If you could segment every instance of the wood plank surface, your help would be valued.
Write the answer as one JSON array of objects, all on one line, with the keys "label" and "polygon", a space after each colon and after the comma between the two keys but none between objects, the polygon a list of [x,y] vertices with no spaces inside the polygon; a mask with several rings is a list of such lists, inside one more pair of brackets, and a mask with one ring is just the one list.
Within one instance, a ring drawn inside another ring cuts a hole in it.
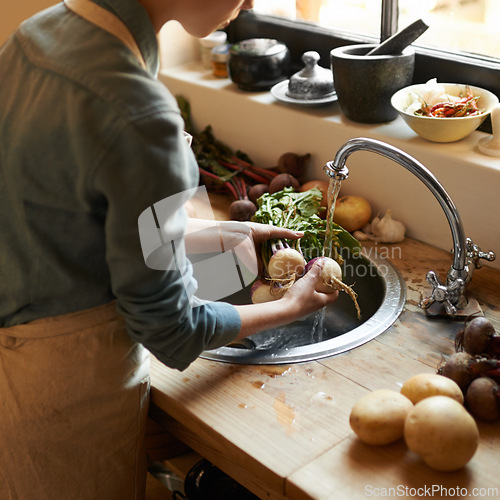
[{"label": "wood plank surface", "polygon": [[[419,300],[431,292],[426,279],[427,271],[434,270],[443,280],[452,262],[451,254],[407,238],[403,243],[390,246],[367,244],[366,249],[390,259],[403,275],[407,289],[407,301],[404,311],[392,327],[372,341],[349,352],[317,361],[279,366],[253,366],[222,363],[199,359],[183,372],[169,369],[154,359],[152,365],[152,403],[163,411],[163,424],[174,435],[261,498],[320,499],[356,499],[374,495],[375,489],[383,497],[385,489],[399,487],[398,497],[424,496],[408,494],[412,488],[467,488],[472,495],[472,488],[496,488],[500,498],[500,476],[497,471],[500,454],[500,424],[480,424],[481,440],[479,451],[465,469],[452,473],[434,473],[400,442],[386,447],[369,447],[355,438],[348,423],[351,408],[358,399],[369,391],[380,388],[399,389],[405,380],[416,373],[435,372],[443,357],[453,352],[455,335],[463,326],[464,320],[430,316],[418,307]],[[485,267],[476,271],[468,290],[500,332],[500,272]],[[223,218],[225,209],[222,204],[217,218]],[[194,207],[194,215],[203,214]]]}]

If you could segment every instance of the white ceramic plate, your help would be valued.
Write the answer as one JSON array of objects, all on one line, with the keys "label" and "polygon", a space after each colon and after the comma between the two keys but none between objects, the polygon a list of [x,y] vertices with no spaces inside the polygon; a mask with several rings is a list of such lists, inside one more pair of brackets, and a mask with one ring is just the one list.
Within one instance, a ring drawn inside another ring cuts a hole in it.
[{"label": "white ceramic plate", "polygon": [[337,94],[335,92],[331,94],[326,97],[317,99],[296,99],[289,96],[287,94],[289,80],[285,80],[274,85],[270,90],[271,94],[278,100],[283,102],[305,106],[320,106],[328,104],[334,102],[338,100]]}]

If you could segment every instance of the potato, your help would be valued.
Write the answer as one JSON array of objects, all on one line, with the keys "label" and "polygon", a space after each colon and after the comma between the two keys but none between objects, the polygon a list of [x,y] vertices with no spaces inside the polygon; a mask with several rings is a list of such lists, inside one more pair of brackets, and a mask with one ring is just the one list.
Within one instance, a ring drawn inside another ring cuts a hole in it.
[{"label": "potato", "polygon": [[426,398],[417,403],[409,413],[404,426],[404,438],[409,449],[420,456],[429,467],[441,471],[453,471],[463,468],[473,456],[477,449],[479,441],[479,432],[474,419],[460,403],[450,397],[438,395]]},{"label": "potato", "polygon": [[404,425],[406,417],[413,405],[409,399],[396,391],[381,389],[372,392],[364,396],[356,403],[352,409],[349,422],[352,429],[361,440],[367,444],[380,445],[388,444],[402,438],[404,431]]},{"label": "potato", "polygon": [[422,373],[414,376],[405,381],[401,389],[401,393],[407,397],[415,404],[423,399],[431,396],[440,395],[447,396],[462,404],[464,403],[463,393],[457,383],[450,379],[441,375],[429,373]]}]

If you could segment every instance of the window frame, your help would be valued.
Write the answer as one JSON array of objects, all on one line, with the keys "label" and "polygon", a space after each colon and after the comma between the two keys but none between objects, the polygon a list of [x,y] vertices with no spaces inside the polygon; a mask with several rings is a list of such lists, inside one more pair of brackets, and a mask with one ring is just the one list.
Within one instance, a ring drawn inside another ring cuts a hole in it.
[{"label": "window frame", "polygon": [[[310,50],[316,50],[320,55],[320,65],[330,68],[330,51],[337,47],[351,44],[364,43],[378,43],[377,38],[336,30],[331,30],[302,21],[289,20],[273,16],[259,14],[253,11],[242,11],[237,19],[230,24],[227,29],[229,42],[234,43],[246,39],[260,37],[278,39],[286,44],[291,52],[292,60],[292,71],[297,71],[302,68],[301,57],[304,52]],[[436,78],[442,83],[452,82],[465,83],[487,89],[500,97],[500,60],[486,57],[464,55],[451,52],[424,48],[414,44],[416,54],[415,61],[414,83],[422,83],[432,78]],[[486,125],[485,132],[492,126]]]}]

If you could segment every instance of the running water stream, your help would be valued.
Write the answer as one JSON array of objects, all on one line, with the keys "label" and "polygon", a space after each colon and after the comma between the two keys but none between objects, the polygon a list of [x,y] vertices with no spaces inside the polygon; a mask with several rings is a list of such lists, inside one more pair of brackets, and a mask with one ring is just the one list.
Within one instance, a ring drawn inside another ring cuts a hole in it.
[{"label": "running water stream", "polygon": [[327,257],[334,258],[335,254],[333,247],[333,239],[334,235],[333,222],[335,206],[341,186],[341,180],[337,179],[331,178],[328,190],[328,196],[326,224],[326,231],[323,251],[323,255]]},{"label": "running water stream", "polygon": [[[341,180],[331,178],[327,195],[328,197],[326,223],[326,230],[323,251],[323,256],[333,258],[336,256],[336,252],[333,247],[333,238],[334,236],[333,221],[335,206],[341,186]],[[325,330],[324,323],[326,308],[324,308],[316,313],[311,331],[311,339],[312,343],[321,342],[323,339],[323,335]]]}]

